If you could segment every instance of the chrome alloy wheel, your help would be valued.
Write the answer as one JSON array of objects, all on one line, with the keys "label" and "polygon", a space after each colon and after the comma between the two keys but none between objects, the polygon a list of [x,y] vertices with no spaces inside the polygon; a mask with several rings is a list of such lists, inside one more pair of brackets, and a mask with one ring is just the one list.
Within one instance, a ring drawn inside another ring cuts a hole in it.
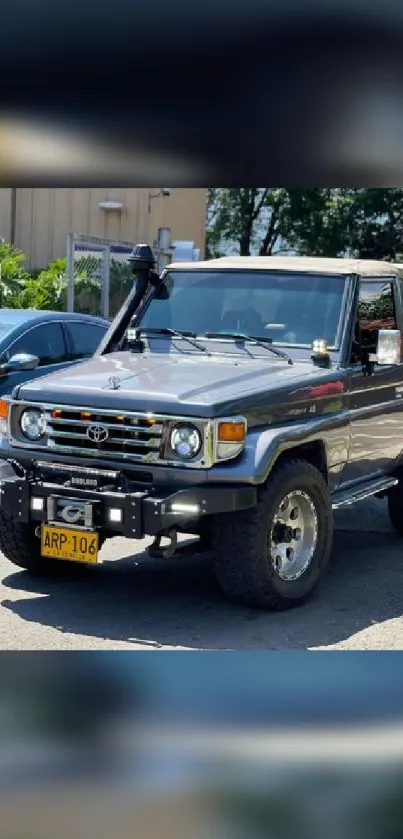
[{"label": "chrome alloy wheel", "polygon": [[287,582],[296,580],[301,577],[308,567],[314,554],[317,543],[318,531],[318,521],[316,509],[310,497],[304,491],[296,490],[288,494],[281,502],[274,516],[273,523],[269,539],[269,548],[273,566],[279,578]]}]

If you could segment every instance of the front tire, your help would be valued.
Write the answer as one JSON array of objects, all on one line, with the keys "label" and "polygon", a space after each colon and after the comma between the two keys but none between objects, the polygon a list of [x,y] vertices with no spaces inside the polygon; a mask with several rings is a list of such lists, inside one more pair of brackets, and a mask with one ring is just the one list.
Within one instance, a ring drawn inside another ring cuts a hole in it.
[{"label": "front tire", "polygon": [[327,484],[319,470],[305,460],[296,459],[284,462],[277,466],[260,492],[257,506],[253,509],[218,517],[214,530],[214,558],[217,577],[224,592],[231,601],[270,610],[284,610],[300,604],[309,598],[318,584],[329,562],[333,535],[333,520],[331,500]]},{"label": "front tire", "polygon": [[79,566],[77,563],[56,559],[41,557],[41,541],[35,534],[35,526],[18,522],[4,512],[0,511],[0,550],[8,560],[16,566],[38,576],[57,576],[74,574]]}]

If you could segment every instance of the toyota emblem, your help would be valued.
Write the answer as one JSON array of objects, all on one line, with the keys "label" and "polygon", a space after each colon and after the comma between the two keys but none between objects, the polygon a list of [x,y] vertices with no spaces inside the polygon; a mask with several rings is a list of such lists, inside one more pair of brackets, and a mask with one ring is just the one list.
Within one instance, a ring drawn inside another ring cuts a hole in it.
[{"label": "toyota emblem", "polygon": [[92,442],[96,443],[96,444],[105,442],[109,435],[109,431],[105,426],[99,425],[90,425],[87,430],[86,433],[87,438]]}]

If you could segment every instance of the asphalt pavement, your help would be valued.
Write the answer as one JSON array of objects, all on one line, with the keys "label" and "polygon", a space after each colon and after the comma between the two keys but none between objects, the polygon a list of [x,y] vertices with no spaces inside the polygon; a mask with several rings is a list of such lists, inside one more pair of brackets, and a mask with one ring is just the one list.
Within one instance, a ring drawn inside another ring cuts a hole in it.
[{"label": "asphalt pavement", "polygon": [[403,541],[391,531],[384,501],[370,500],[337,514],[332,562],[325,579],[313,599],[302,607],[281,614],[258,611],[227,604],[216,582],[208,556],[195,555],[185,560],[151,560],[143,551],[149,542],[128,542],[120,538],[108,541],[102,549],[103,564],[95,568],[78,568],[67,578],[52,580],[35,578],[13,566],[0,553],[0,648],[13,650],[130,649],[157,651],[163,649],[210,650],[293,649],[403,649]]}]

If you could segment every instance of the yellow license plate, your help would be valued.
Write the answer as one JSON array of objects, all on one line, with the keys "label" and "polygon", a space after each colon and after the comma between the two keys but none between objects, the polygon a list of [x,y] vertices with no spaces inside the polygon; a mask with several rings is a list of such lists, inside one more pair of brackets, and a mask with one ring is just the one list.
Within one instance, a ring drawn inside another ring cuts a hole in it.
[{"label": "yellow license plate", "polygon": [[98,533],[75,530],[68,528],[61,528],[53,526],[43,525],[41,533],[41,552],[42,556],[56,559],[67,560],[81,563],[96,564],[98,560],[99,542],[99,538]]}]

